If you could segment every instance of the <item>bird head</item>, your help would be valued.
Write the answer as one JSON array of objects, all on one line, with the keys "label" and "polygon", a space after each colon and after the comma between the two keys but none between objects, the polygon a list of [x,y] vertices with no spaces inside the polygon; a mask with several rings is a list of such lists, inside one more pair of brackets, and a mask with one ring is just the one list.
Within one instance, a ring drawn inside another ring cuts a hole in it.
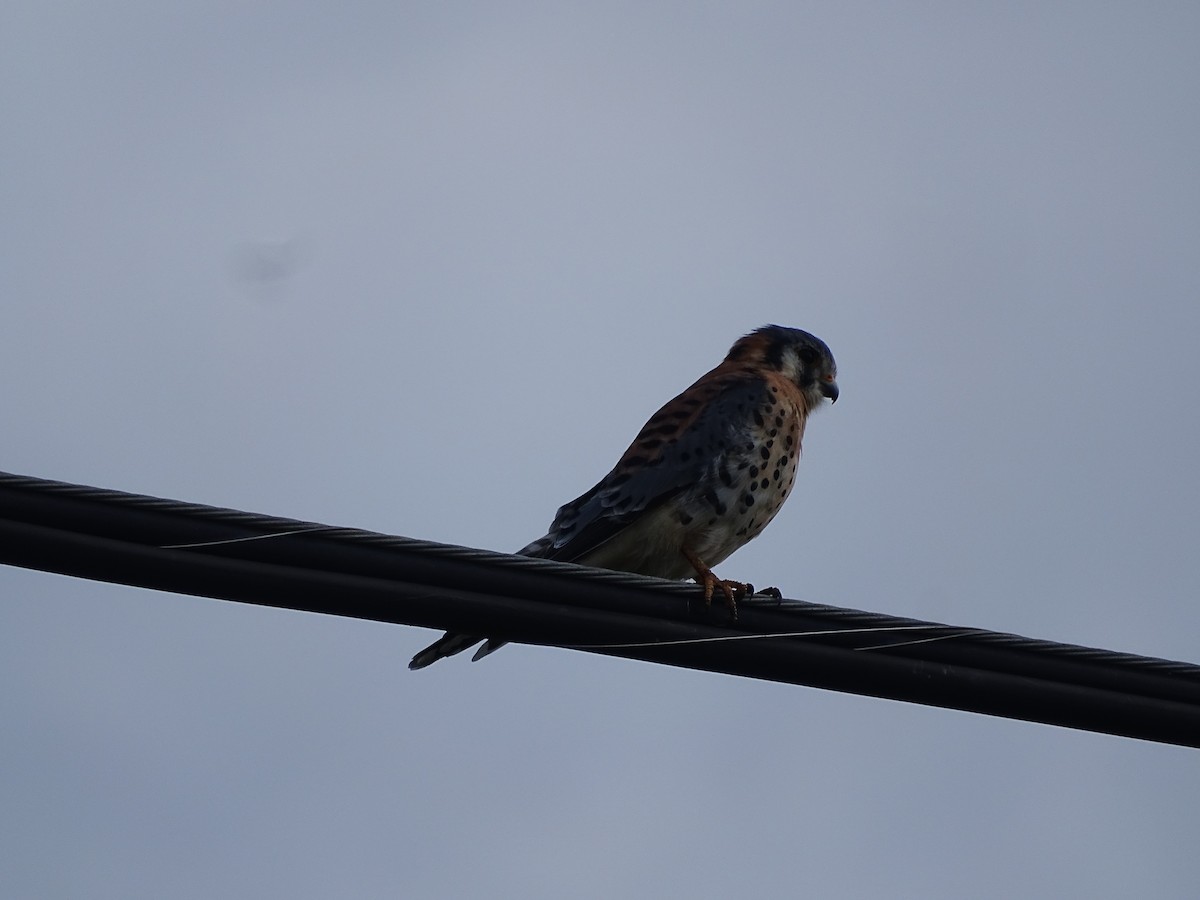
[{"label": "bird head", "polygon": [[836,363],[829,348],[822,340],[803,330],[767,324],[735,342],[727,357],[729,361],[751,364],[779,372],[798,386],[805,396],[809,410],[826,401],[836,402],[839,394]]}]

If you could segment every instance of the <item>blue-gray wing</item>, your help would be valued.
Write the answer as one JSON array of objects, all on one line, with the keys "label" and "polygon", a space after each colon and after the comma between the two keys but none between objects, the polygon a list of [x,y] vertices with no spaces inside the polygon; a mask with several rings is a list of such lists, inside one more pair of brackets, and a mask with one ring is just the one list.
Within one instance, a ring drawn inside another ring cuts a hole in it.
[{"label": "blue-gray wing", "polygon": [[761,410],[771,402],[766,383],[751,373],[740,371],[708,374],[653,415],[611,472],[589,491],[559,509],[547,535],[522,549],[521,554],[565,561],[577,561],[628,527],[638,517],[687,491],[705,492],[755,451],[750,428],[762,424]]}]

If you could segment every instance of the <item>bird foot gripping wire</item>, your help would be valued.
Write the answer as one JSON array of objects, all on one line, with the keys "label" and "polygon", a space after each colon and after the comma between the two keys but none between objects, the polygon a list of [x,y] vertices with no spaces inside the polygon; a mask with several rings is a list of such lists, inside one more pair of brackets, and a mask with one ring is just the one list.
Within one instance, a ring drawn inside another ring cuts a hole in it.
[{"label": "bird foot gripping wire", "polygon": [[694,554],[684,548],[683,554],[696,571],[695,581],[703,587],[705,608],[711,607],[712,599],[717,587],[721,590],[732,618],[737,619],[737,601],[759,593],[771,596],[778,600],[782,600],[782,595],[778,588],[768,588],[758,593],[752,584],[719,578],[710,568]]}]

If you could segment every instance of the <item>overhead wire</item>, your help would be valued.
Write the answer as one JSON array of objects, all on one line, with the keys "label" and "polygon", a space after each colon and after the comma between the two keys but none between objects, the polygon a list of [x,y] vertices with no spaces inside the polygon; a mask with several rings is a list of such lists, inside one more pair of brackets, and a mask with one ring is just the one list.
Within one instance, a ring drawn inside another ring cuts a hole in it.
[{"label": "overhead wire", "polygon": [[736,619],[717,603],[706,609],[697,586],[556,562],[10,474],[0,473],[0,562],[80,577],[252,604],[493,636],[516,643],[538,644],[988,714],[1200,748],[1200,666],[1184,663],[787,599],[758,596],[741,601]]}]

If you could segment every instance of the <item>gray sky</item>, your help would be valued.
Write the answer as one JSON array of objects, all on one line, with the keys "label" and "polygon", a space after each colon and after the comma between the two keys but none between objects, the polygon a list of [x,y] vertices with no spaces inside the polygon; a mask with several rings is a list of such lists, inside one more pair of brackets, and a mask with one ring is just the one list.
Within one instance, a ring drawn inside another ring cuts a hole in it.
[{"label": "gray sky", "polygon": [[[792,597],[1198,662],[1200,287],[1200,8],[1194,4],[535,4],[119,3],[6,3],[0,39],[1,470],[508,551],[543,533],[555,510],[603,475],[652,411],[718,361],[736,336],[769,321],[805,328],[825,338],[839,359],[842,401],[811,422],[796,492],[773,526],[721,568],[725,576],[781,586]],[[460,657],[413,675],[404,665],[434,632],[221,603],[4,568],[0,573],[0,892],[5,896],[124,898],[471,896],[1192,897],[1200,878],[1200,755],[1185,749],[548,649],[512,647],[475,666]]]}]

